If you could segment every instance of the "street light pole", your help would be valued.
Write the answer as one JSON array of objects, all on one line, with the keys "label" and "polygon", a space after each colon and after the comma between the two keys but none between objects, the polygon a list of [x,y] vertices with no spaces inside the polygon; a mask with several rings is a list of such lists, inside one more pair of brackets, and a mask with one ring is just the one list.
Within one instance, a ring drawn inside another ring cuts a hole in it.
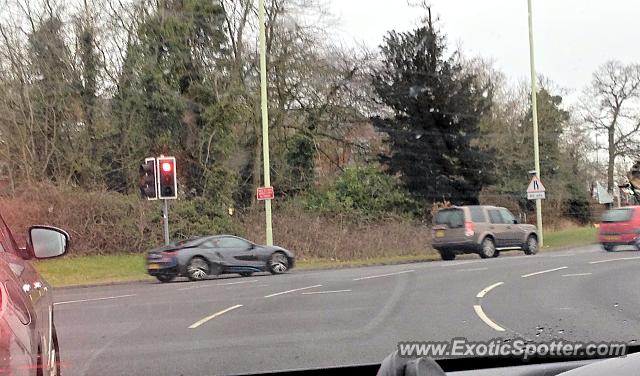
[{"label": "street light pole", "polygon": [[[268,125],[267,79],[266,56],[265,16],[265,0],[259,0],[259,38],[260,60],[261,103],[262,119],[262,140],[263,154],[264,186],[270,188],[270,173],[269,150]],[[266,235],[266,245],[273,245],[272,224],[271,200],[266,198],[265,203]]]},{"label": "street light pole", "polygon": [[[537,101],[536,74],[535,67],[533,34],[532,15],[532,1],[528,0],[528,24],[529,40],[530,60],[531,82],[532,117],[533,121],[534,160],[535,164],[536,175],[540,180],[540,162],[539,149],[538,130],[537,107]],[[539,246],[543,247],[543,233],[542,216],[541,199],[536,199],[536,222],[539,238]]]}]

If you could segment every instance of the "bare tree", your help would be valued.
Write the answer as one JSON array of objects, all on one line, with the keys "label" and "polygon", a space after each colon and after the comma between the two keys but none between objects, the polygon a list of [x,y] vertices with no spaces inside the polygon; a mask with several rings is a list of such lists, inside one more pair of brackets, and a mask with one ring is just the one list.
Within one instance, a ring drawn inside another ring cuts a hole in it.
[{"label": "bare tree", "polygon": [[600,67],[594,72],[591,84],[584,91],[581,106],[583,120],[589,130],[606,136],[608,157],[607,170],[607,188],[609,192],[613,192],[614,182],[614,174],[616,158],[627,155],[636,149],[639,141],[640,119],[639,107],[640,103],[640,65],[636,64],[625,65],[617,61],[609,61]]}]

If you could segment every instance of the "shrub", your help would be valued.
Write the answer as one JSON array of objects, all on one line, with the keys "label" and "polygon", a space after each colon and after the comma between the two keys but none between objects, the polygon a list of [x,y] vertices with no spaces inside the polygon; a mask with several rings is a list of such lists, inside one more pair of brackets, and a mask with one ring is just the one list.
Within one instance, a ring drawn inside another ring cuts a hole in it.
[{"label": "shrub", "polygon": [[[24,244],[27,227],[33,224],[45,224],[59,227],[68,231],[73,240],[70,255],[120,253],[136,253],[145,251],[162,243],[162,206],[160,202],[142,200],[138,195],[125,195],[114,192],[88,192],[49,185],[42,185],[29,188],[12,197],[3,197],[0,201],[0,210],[20,244]],[[213,201],[199,198],[188,200],[178,200],[170,202],[170,239],[181,239],[199,235],[222,233],[240,233],[239,227],[232,222],[226,208],[222,208]]]},{"label": "shrub", "polygon": [[343,214],[350,217],[368,219],[386,217],[390,215],[415,215],[416,204],[399,185],[397,179],[384,173],[374,166],[355,166],[344,171],[331,186],[314,194],[307,195],[306,200],[307,208],[312,211],[329,214]]},{"label": "shrub", "polygon": [[227,209],[209,200],[200,197],[189,200],[182,200],[172,203],[170,210],[170,218],[171,222],[170,226],[171,236],[172,239],[182,239],[200,235],[207,235],[225,233],[232,233],[237,234],[241,232],[237,225],[233,223]]},{"label": "shrub", "polygon": [[[342,216],[328,216],[311,213],[307,209],[295,202],[276,203],[273,212],[273,229],[274,243],[294,252],[298,259],[312,259],[316,258],[340,260],[360,259],[384,257],[434,254],[431,244],[430,228],[419,222],[396,217],[378,221],[356,222],[346,219]],[[239,216],[244,236],[251,240],[259,243],[264,242],[264,213],[260,211],[250,211]]]},{"label": "shrub", "polygon": [[570,218],[581,224],[588,224],[591,220],[590,203],[587,194],[582,190],[572,185],[568,186],[570,197],[564,200],[563,205],[563,215],[568,218]]}]

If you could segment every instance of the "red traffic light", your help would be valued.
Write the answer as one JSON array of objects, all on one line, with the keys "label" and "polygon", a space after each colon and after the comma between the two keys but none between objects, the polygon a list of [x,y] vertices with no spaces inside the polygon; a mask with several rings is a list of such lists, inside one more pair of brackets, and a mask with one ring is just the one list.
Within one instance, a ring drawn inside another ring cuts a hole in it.
[{"label": "red traffic light", "polygon": [[158,193],[160,199],[177,199],[176,162],[175,157],[162,157],[157,158],[158,164],[157,163],[159,179],[158,184]]}]

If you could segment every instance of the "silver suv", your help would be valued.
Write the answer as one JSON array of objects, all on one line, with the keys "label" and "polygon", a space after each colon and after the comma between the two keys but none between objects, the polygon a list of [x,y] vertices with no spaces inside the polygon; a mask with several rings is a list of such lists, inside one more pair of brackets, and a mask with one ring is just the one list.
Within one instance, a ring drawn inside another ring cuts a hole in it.
[{"label": "silver suv", "polygon": [[536,254],[538,250],[538,237],[535,225],[519,224],[510,211],[503,207],[485,206],[455,206],[439,210],[434,217],[432,231],[432,245],[440,254],[443,260],[453,260],[457,254],[472,253],[478,253],[482,258],[497,257],[501,251],[510,250],[523,250],[525,254],[530,255]]}]

